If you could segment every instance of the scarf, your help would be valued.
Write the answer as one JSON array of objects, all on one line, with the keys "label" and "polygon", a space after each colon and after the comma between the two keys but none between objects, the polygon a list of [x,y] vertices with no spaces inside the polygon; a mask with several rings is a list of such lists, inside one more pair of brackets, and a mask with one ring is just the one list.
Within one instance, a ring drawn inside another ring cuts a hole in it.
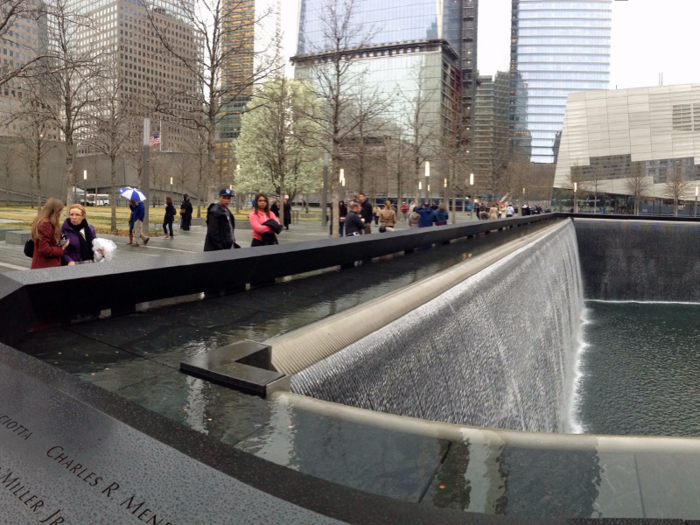
[{"label": "scarf", "polygon": [[[82,261],[94,260],[94,253],[92,249],[92,245],[94,237],[90,228],[85,218],[79,225],[74,225],[69,221],[70,226],[76,234],[79,240],[80,246],[80,253]],[[81,232],[82,229],[84,233],[84,238]]]}]

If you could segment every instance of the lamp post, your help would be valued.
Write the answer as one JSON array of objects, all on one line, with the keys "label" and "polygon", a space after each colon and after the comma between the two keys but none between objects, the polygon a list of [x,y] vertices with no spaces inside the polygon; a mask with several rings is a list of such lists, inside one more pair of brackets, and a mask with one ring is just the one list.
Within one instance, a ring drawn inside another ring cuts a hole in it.
[{"label": "lamp post", "polygon": [[694,217],[697,218],[697,211],[698,193],[698,186],[696,186],[695,191],[695,198],[694,213]]},{"label": "lamp post", "polygon": [[173,181],[173,177],[171,177],[170,180],[170,191],[172,197],[172,189]]},{"label": "lamp post", "polygon": [[473,188],[474,184],[474,173],[470,173],[469,182],[470,186],[471,198],[471,203],[470,218],[473,219],[474,213],[475,201]]},{"label": "lamp post", "polygon": [[87,170],[84,170],[84,199],[83,204],[86,205],[87,205]]},{"label": "lamp post", "polygon": [[577,192],[577,184],[575,181],[573,185],[574,187],[574,213],[578,213],[578,209]]},{"label": "lamp post", "polygon": [[430,187],[429,183],[430,171],[430,163],[429,161],[425,161],[425,166],[426,188],[426,196],[428,201],[428,205],[430,205]]}]

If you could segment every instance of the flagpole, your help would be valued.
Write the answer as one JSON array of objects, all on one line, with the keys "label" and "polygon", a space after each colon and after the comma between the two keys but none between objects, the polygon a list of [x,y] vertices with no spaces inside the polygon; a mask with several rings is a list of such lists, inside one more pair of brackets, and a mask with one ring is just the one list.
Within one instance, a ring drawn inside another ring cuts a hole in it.
[{"label": "flagpole", "polygon": [[159,120],[159,133],[160,135],[159,152],[163,151],[162,150],[162,144],[163,140],[162,129],[162,120]]}]

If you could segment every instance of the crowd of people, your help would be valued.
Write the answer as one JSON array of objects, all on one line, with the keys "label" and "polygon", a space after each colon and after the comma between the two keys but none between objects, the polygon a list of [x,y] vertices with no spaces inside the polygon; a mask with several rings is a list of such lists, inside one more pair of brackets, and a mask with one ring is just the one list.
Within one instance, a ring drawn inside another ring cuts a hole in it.
[{"label": "crowd of people", "polygon": [[[103,250],[94,248],[94,242],[97,237],[94,227],[88,223],[85,207],[75,203],[68,209],[68,216],[61,225],[60,220],[64,207],[63,201],[51,197],[42,208],[32,224],[30,247],[25,247],[25,253],[32,257],[32,268],[45,268],[94,262],[95,253],[104,256]],[[380,233],[393,231],[398,221],[396,207],[391,199],[386,199],[382,205],[372,205],[364,193],[359,193],[347,203],[340,201],[337,207],[340,237],[371,234],[373,221]],[[248,218],[252,232],[251,248],[278,244],[277,236],[291,224],[291,207],[288,199],[284,198],[281,222],[279,200],[270,200],[262,193],[255,196]],[[218,193],[218,201],[209,205],[206,214],[206,233],[204,252],[240,248],[235,239],[235,217],[229,208],[233,195],[232,190],[224,188]],[[446,225],[450,217],[445,203],[408,203],[403,202],[400,210],[410,229]],[[491,220],[519,214],[523,216],[551,212],[538,205],[531,207],[528,202],[518,211],[509,203],[497,201],[489,204],[474,202],[474,210],[479,220]],[[148,244],[150,237],[143,232],[145,209],[143,201],[130,200],[129,237],[127,244],[136,247]],[[164,203],[165,210],[163,222],[164,240],[174,239],[173,225],[178,214],[171,196],[167,196]],[[190,230],[193,208],[189,196],[185,194],[180,205],[180,230]]]}]

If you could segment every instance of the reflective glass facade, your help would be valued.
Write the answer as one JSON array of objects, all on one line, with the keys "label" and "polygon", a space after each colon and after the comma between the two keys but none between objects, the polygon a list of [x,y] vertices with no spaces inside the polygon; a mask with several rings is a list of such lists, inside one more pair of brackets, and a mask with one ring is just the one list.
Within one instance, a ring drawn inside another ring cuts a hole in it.
[{"label": "reflective glass facade", "polygon": [[[526,121],[532,140],[531,158],[533,162],[554,163],[554,147],[557,134],[562,128],[567,97],[569,93],[608,88],[609,80],[611,22],[612,0],[513,0],[511,48],[511,105],[519,106],[511,110],[511,116],[515,113],[521,115],[520,122]],[[514,77],[521,80],[528,96],[516,96],[518,81]]]},{"label": "reflective glass facade", "polygon": [[[357,0],[351,23],[358,29],[357,43],[350,42],[348,47],[357,47],[362,39],[368,34],[372,35],[371,45],[376,46],[440,39],[445,39],[459,56],[461,43],[461,10],[462,0]],[[298,47],[298,55],[308,55],[322,53],[325,47],[323,26],[324,10],[328,4],[327,0],[301,0],[301,5]],[[343,6],[338,4],[337,10],[341,13]]]}]

